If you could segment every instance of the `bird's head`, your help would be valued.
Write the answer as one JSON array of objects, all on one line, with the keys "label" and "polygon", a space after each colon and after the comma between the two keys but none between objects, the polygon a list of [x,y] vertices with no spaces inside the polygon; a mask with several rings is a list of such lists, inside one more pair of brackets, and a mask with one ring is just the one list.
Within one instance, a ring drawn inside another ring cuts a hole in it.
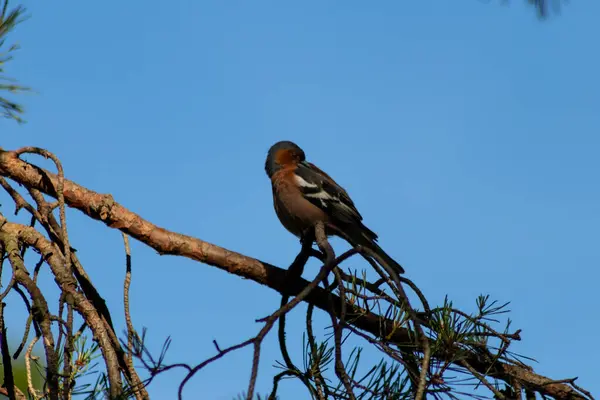
[{"label": "bird's head", "polygon": [[280,141],[271,146],[268,152],[265,164],[265,170],[270,179],[278,170],[287,165],[293,165],[305,161],[305,152],[297,145],[290,141]]}]

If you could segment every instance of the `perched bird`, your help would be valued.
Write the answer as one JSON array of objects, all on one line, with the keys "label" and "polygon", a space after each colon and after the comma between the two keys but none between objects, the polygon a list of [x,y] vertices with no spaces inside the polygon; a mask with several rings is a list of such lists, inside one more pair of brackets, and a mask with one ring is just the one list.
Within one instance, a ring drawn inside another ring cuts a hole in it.
[{"label": "perched bird", "polygon": [[265,165],[265,170],[272,183],[274,206],[277,216],[284,227],[293,234],[301,238],[303,234],[320,222],[325,225],[327,235],[334,235],[339,236],[350,242],[353,247],[360,245],[371,250],[392,269],[399,274],[404,273],[404,269],[394,260],[376,243],[377,235],[363,224],[361,215],[346,191],[333,180],[330,176],[311,163],[306,161],[304,151],[292,141],[281,141],[276,143],[269,149]]}]

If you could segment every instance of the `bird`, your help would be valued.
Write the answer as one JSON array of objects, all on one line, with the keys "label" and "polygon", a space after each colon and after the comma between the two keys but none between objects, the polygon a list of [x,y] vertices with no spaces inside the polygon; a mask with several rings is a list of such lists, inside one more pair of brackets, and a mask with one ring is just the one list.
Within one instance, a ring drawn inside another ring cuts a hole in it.
[{"label": "bird", "polygon": [[354,247],[361,246],[370,250],[392,269],[396,274],[404,274],[404,268],[385,252],[377,243],[378,235],[363,224],[363,218],[357,209],[353,201],[345,189],[326,173],[313,164],[307,161],[304,151],[294,142],[284,140],[273,144],[268,151],[265,163],[265,171],[271,182],[274,208],[277,216],[283,226],[294,235],[302,239],[306,232],[320,222],[325,226],[327,236],[339,236],[346,240]]}]

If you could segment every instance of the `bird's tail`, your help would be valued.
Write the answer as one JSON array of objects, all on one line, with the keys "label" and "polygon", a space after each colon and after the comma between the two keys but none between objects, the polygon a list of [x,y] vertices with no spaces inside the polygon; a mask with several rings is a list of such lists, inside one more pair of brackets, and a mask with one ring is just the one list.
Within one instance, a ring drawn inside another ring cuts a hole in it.
[{"label": "bird's tail", "polygon": [[359,227],[351,227],[344,229],[344,233],[350,243],[354,246],[360,245],[370,250],[374,253],[374,258],[381,264],[383,264],[391,269],[397,274],[402,274],[405,272],[402,266],[391,257],[376,243],[377,235],[365,226],[363,225]]},{"label": "bird's tail", "polygon": [[372,241],[369,246],[369,247],[375,254],[381,258],[383,262],[393,269],[394,269],[397,274],[404,274],[405,272],[402,266],[397,262],[390,256],[376,243]]}]

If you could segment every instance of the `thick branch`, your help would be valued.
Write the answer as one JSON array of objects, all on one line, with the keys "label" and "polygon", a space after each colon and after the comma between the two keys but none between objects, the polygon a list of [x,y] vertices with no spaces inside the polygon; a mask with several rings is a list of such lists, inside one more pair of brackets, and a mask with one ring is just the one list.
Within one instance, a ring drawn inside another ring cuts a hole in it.
[{"label": "thick branch", "polygon": [[[281,293],[296,295],[308,284],[306,280],[299,278],[291,282],[286,280],[286,271],[272,265],[192,237],[168,231],[149,222],[114,201],[111,195],[104,195],[94,192],[65,179],[63,193],[66,204],[81,211],[90,217],[104,222],[107,226],[120,230],[153,248],[161,254],[176,255],[185,257],[211,265],[269,287]],[[523,386],[558,399],[585,398],[565,383],[556,383],[525,368],[500,362],[492,363],[472,352],[463,358],[478,372],[484,375],[495,377],[509,383],[519,381]],[[58,179],[56,175],[19,159],[15,152],[8,152],[0,149],[0,174],[27,186],[41,191],[53,197],[57,196]],[[413,345],[408,330],[397,327],[393,328],[393,322],[346,303],[346,320],[356,327],[403,347]],[[328,292],[320,288],[315,288],[305,300],[328,313],[330,305]],[[433,357],[455,360],[456,352],[449,351],[444,355],[437,354]],[[334,296],[333,301],[335,312],[340,315],[341,310],[339,297]]]}]

